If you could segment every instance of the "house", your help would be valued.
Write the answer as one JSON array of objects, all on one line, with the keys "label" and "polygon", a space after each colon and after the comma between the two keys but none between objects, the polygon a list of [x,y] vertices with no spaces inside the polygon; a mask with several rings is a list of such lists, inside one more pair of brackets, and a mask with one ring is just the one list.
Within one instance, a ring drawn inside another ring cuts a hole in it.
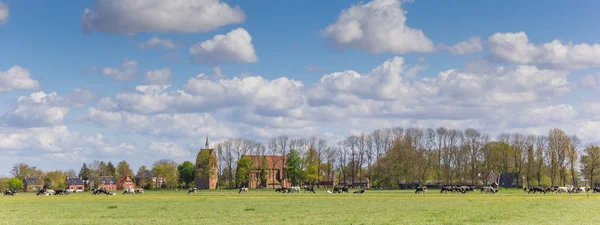
[{"label": "house", "polygon": [[208,137],[206,139],[205,148],[200,150],[197,156],[196,161],[196,175],[195,184],[197,189],[216,189],[217,184],[218,180],[218,161],[215,150],[209,148]]},{"label": "house", "polygon": [[[251,163],[250,180],[248,186],[249,188],[270,187],[274,188],[281,187],[290,187],[291,183],[286,179],[284,177],[285,162],[288,158],[286,156],[266,155],[244,155],[243,157],[251,158],[252,165]],[[265,169],[266,168],[264,177],[266,178],[266,182],[262,182],[260,178],[260,174],[264,165]],[[266,166],[263,164],[266,163]]]},{"label": "house", "polygon": [[338,184],[340,186],[345,186],[358,187],[365,188],[367,189],[371,187],[369,178],[365,177],[353,177],[355,178],[350,177],[346,177],[346,178],[339,181]]},{"label": "house", "polygon": [[83,179],[76,177],[74,178],[66,178],[67,189],[71,190],[75,192],[80,192],[84,191],[85,187],[85,183]]},{"label": "house", "polygon": [[127,177],[121,177],[117,182],[117,190],[124,190],[131,189],[135,189],[135,185],[133,181],[132,181],[130,177],[126,176]]},{"label": "house", "polygon": [[97,183],[98,188],[103,189],[107,191],[116,191],[117,189],[117,184],[116,179],[112,176],[101,176],[100,178],[99,176],[98,185]]},{"label": "house", "polygon": [[34,192],[38,190],[40,190],[44,188],[44,181],[42,178],[34,177],[25,177],[23,180],[25,191],[30,192]]},{"label": "house", "polygon": [[143,187],[159,188],[165,183],[165,179],[157,177],[155,172],[151,170],[145,170],[143,171],[139,171],[137,175],[135,177],[135,186],[145,188]]}]

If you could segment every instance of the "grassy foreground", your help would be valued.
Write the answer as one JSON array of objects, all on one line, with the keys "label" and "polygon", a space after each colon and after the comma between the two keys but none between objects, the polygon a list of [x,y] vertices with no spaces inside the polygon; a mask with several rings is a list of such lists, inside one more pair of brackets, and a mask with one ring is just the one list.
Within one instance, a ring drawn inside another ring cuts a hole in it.
[{"label": "grassy foreground", "polygon": [[416,195],[411,191],[368,191],[364,194],[325,194],[325,190],[319,190],[316,194],[310,193],[282,194],[269,190],[252,190],[248,193],[239,194],[232,190],[200,191],[195,195],[188,195],[184,192],[166,191],[147,192],[143,195],[93,196],[89,193],[81,193],[68,196],[37,196],[27,193],[20,193],[15,197],[0,196],[0,224],[584,224],[600,224],[600,194],[589,194],[589,199],[583,194],[533,194],[529,195],[517,190],[502,190],[498,195],[484,194],[477,192],[464,194],[441,194],[437,191],[431,190],[426,194]]}]

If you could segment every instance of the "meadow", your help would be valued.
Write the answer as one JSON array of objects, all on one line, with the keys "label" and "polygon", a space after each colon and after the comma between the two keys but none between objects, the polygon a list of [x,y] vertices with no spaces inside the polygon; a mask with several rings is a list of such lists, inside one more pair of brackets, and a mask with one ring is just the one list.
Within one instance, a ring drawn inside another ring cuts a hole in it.
[{"label": "meadow", "polygon": [[94,196],[87,192],[63,196],[36,196],[30,193],[20,193],[16,196],[0,196],[0,224],[584,224],[600,224],[600,194],[569,194],[527,194],[520,190],[502,190],[497,194],[482,194],[478,191],[465,194],[440,194],[438,190],[430,190],[425,194],[414,195],[414,191],[368,191],[363,194],[326,194],[324,190],[318,190],[316,194],[305,192],[289,194],[276,193],[271,189],[264,190],[252,190],[248,193],[238,194],[237,190],[224,190],[200,191],[196,194],[187,195],[186,191],[148,191],[142,195],[138,195]]}]

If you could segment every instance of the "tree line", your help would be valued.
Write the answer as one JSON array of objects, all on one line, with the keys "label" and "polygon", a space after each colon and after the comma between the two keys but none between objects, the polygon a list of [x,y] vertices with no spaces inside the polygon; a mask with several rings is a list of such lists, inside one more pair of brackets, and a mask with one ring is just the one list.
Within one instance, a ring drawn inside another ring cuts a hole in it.
[{"label": "tree line", "polygon": [[[528,135],[520,133],[502,133],[493,138],[487,134],[475,129],[421,128],[397,128],[379,129],[367,134],[353,135],[335,143],[329,143],[324,139],[316,137],[306,138],[293,138],[286,136],[279,136],[263,142],[241,138],[225,140],[214,147],[218,158],[218,186],[222,188],[235,188],[248,183],[252,171],[258,172],[258,178],[263,185],[276,179],[274,174],[268,173],[269,168],[274,168],[278,162],[288,166],[283,172],[283,177],[295,185],[304,184],[319,184],[325,181],[343,180],[354,183],[355,179],[368,178],[374,187],[390,189],[398,188],[399,183],[434,184],[481,184],[487,172],[506,173],[513,175],[517,186],[532,186],[581,185],[584,180],[588,186],[595,186],[600,181],[600,146],[593,144],[584,145],[577,136],[566,134],[562,129],[552,129],[545,135]],[[127,161],[120,161],[116,167],[110,162],[95,161],[88,164],[84,164],[77,175],[73,170],[43,172],[24,163],[16,164],[11,172],[14,178],[21,179],[26,176],[44,177],[48,186],[54,188],[62,188],[64,177],[77,176],[89,179],[96,179],[100,176],[124,176],[135,177]],[[159,187],[168,188],[187,187],[194,186],[195,175],[199,170],[195,163],[188,161],[178,164],[170,159],[156,161],[150,169],[143,166],[138,169],[138,174],[144,171],[151,171],[164,180]],[[266,160],[269,155],[288,156],[279,158],[281,162]],[[263,157],[264,160],[250,160],[249,155]],[[157,187],[146,180],[143,186],[150,188]],[[2,178],[0,184],[7,187],[9,179]]]}]

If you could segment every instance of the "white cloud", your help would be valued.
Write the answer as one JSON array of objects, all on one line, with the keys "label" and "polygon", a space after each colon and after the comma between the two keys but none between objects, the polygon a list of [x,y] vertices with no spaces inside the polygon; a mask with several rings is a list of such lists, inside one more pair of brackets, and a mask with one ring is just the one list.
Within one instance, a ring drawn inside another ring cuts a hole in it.
[{"label": "white cloud", "polygon": [[0,93],[3,92],[15,90],[32,90],[40,88],[39,82],[31,78],[31,75],[28,69],[18,66],[14,66],[7,71],[0,71]]},{"label": "white cloud", "polygon": [[391,53],[402,54],[416,52],[434,52],[435,46],[431,40],[426,37],[422,30],[411,28],[407,26],[405,13],[401,6],[401,2],[397,0],[374,0],[365,4],[357,4],[341,12],[338,19],[335,23],[330,25],[322,31],[322,35],[330,41],[335,47],[344,48],[353,48],[363,50],[372,53]]},{"label": "white cloud", "polygon": [[252,37],[244,28],[237,28],[224,35],[216,35],[213,39],[198,43],[190,47],[189,51],[196,62],[204,64],[236,63],[256,63],[258,60],[252,42]]},{"label": "white cloud", "polygon": [[148,145],[147,149],[152,153],[157,154],[163,157],[172,158],[176,159],[191,160],[193,157],[193,153],[186,149],[175,143],[165,142],[152,142]]},{"label": "white cloud", "polygon": [[576,44],[569,43],[565,44],[558,40],[554,40],[550,42],[539,45],[530,42],[527,35],[522,31],[517,33],[496,33],[488,38],[488,47],[492,55],[502,60],[514,63],[527,64],[532,64],[553,69],[570,70],[582,69],[600,66],[600,44],[597,43],[591,44],[586,43]]},{"label": "white cloud", "polygon": [[[132,145],[124,143],[120,143],[105,139],[100,133],[95,136],[83,136],[78,133],[69,131],[66,126],[54,126],[52,127],[42,127],[22,129],[18,129],[7,127],[0,127],[0,151],[17,152],[32,155],[39,153],[66,154],[86,154],[88,155],[124,153],[134,149]],[[28,151],[27,153],[22,151]]]},{"label": "white cloud", "polygon": [[484,49],[483,48],[481,41],[482,40],[478,37],[472,37],[467,40],[468,41],[463,41],[451,46],[440,45],[442,46],[440,47],[447,50],[453,55],[465,55],[473,53],[480,52]]},{"label": "white cloud", "polygon": [[103,127],[109,127],[157,137],[169,137],[173,138],[186,137],[200,137],[208,135],[214,137],[220,137],[227,138],[237,136],[237,131],[229,127],[218,121],[208,113],[198,114],[191,113],[185,114],[170,114],[142,115],[134,113],[124,112],[113,112],[90,108],[84,117],[85,119]]},{"label": "white cloud", "polygon": [[146,42],[138,44],[138,48],[142,49],[146,49],[154,47],[161,47],[168,50],[175,49],[178,47],[171,39],[160,39],[154,36],[153,37],[146,41]]},{"label": "white cloud", "polygon": [[82,29],[85,31],[99,31],[108,33],[127,34],[134,34],[140,32],[153,32],[202,33],[207,32],[222,26],[241,23],[245,21],[245,15],[239,6],[232,7],[220,0],[179,0],[175,1],[153,0],[130,0],[126,1],[118,0],[96,0],[93,8],[86,8],[82,17]]},{"label": "white cloud", "polygon": [[168,81],[172,74],[171,70],[168,68],[162,68],[164,69],[150,71],[146,73],[145,78],[145,80],[147,83],[159,85],[167,85],[171,82]]},{"label": "white cloud", "polygon": [[10,126],[19,127],[39,127],[54,126],[62,124],[64,118],[69,112],[72,107],[83,107],[86,101],[94,98],[94,94],[87,90],[75,89],[73,93],[66,96],[60,96],[55,92],[48,94],[40,91],[33,93],[28,96],[22,96],[18,98],[14,108],[13,108],[0,117],[0,124],[4,123]]},{"label": "white cloud", "polygon": [[1,2],[0,3],[0,25],[5,23],[5,21],[7,21],[10,14],[9,8],[5,3]]},{"label": "white cloud", "polygon": [[110,77],[114,79],[122,81],[126,80],[130,80],[134,78],[136,73],[137,73],[138,65],[137,61],[125,59],[122,63],[120,68],[110,67],[103,67],[100,72],[103,76]]}]

